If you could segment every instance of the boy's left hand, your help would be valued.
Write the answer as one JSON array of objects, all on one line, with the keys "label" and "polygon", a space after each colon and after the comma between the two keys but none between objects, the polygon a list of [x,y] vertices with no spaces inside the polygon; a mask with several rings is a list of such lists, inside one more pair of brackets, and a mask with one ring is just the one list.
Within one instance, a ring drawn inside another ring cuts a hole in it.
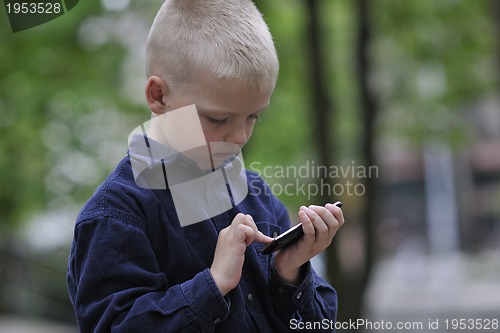
[{"label": "boy's left hand", "polygon": [[296,284],[299,279],[300,267],[314,256],[323,251],[331,244],[333,238],[337,231],[344,224],[344,218],[342,209],[330,203],[323,206],[311,205],[307,207],[303,206],[300,209],[298,215],[303,228],[304,234],[298,241],[291,245],[276,252],[274,261],[276,270],[281,279],[290,284]]}]

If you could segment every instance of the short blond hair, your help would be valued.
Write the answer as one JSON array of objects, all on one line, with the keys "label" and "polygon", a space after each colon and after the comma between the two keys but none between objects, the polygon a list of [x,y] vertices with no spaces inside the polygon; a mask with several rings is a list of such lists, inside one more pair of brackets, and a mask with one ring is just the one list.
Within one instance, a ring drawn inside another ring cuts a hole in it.
[{"label": "short blond hair", "polygon": [[273,91],[276,82],[279,66],[277,54],[271,35],[262,15],[251,0],[166,0],[155,17],[147,40],[146,63],[146,71],[149,78],[154,75],[164,79],[172,90],[183,90],[201,80],[220,79],[246,84],[261,91]]}]

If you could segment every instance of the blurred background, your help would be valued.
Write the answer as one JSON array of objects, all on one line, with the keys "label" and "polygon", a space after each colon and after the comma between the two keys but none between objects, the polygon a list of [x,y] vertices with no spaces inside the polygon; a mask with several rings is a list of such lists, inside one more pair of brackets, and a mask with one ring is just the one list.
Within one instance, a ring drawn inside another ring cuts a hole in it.
[{"label": "blurred background", "polygon": [[[279,80],[270,106],[264,114],[244,152],[246,166],[262,174],[289,209],[293,220],[300,205],[342,200],[347,221],[326,253],[314,263],[317,269],[339,291],[339,322],[362,319],[378,322],[424,323],[408,331],[446,331],[445,320],[460,319],[500,319],[500,128],[500,0],[260,0],[255,2],[261,9],[275,39],[281,65]],[[73,10],[53,21],[25,31],[12,34],[4,7],[0,10],[0,332],[78,332],[67,294],[65,274],[74,221],[80,207],[126,152],[128,133],[150,117],[143,96],[145,38],[161,1],[103,0],[79,3]],[[291,174],[278,174],[282,167],[314,169],[325,165],[330,173],[319,177],[311,172],[299,180]],[[320,191],[303,194],[299,184],[315,184]],[[383,328],[360,327],[359,331],[384,332]],[[282,193],[285,184],[294,184],[296,191]],[[440,327],[427,327],[438,320]]]}]

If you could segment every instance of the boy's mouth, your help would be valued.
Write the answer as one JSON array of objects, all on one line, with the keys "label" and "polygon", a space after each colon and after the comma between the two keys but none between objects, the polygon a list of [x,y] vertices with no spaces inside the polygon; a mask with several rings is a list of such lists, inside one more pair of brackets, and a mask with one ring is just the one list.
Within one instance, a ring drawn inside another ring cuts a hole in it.
[{"label": "boy's mouth", "polygon": [[241,151],[241,147],[237,145],[232,143],[220,142],[210,142],[209,145],[210,153],[214,159],[224,160],[234,157],[232,156],[238,155]]}]

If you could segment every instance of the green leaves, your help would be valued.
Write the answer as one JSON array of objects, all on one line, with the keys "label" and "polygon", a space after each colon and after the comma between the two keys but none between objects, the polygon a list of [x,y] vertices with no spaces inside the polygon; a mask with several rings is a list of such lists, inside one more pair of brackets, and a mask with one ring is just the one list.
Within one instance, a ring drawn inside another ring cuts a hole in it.
[{"label": "green leaves", "polygon": [[[82,2],[66,15],[37,27],[13,34],[7,22],[0,24],[1,47],[0,52],[0,204],[4,223],[14,224],[32,212],[65,201],[82,203],[126,151],[126,138],[131,129],[148,118],[148,110],[142,97],[144,40],[160,1],[152,4],[130,3],[128,9],[106,11],[96,2]],[[495,65],[498,56],[489,1],[373,0],[374,43],[369,48],[374,69],[371,82],[380,104],[378,135],[383,138],[405,141],[418,145],[430,136],[436,136],[458,146],[464,145],[473,134],[462,107],[495,91],[498,81]],[[299,0],[257,1],[273,34],[281,62],[280,77],[268,111],[264,112],[245,151],[245,164],[255,161],[271,165],[297,165],[315,157],[311,131],[310,76],[308,72],[305,25],[307,21],[304,3]],[[327,90],[333,95],[337,114],[330,126],[335,144],[332,148],[338,163],[358,159],[359,124],[357,78],[354,61],[356,35],[354,2],[349,0],[320,1],[323,53],[327,62]],[[295,205],[303,199],[281,196],[286,203]],[[75,177],[69,177],[72,164]]]}]

